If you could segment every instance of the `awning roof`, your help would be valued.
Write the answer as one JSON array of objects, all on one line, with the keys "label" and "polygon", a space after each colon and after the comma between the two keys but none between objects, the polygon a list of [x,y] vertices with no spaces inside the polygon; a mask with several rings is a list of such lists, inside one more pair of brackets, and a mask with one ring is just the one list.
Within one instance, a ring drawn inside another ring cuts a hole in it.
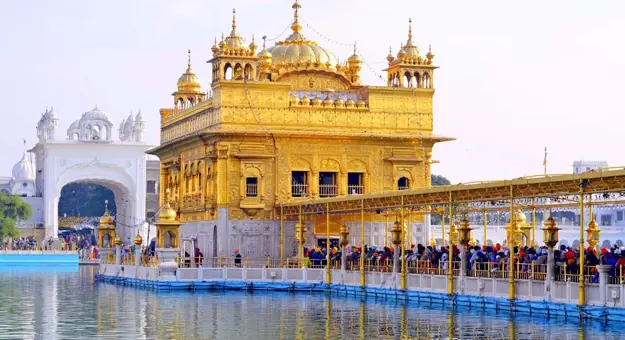
[{"label": "awning roof", "polygon": [[526,198],[563,196],[579,194],[583,185],[585,193],[598,193],[620,191],[625,191],[625,167],[611,167],[584,172],[580,174],[548,175],[527,176],[511,180],[481,181],[422,189],[395,191],[375,194],[353,195],[329,198],[300,200],[276,206],[278,216],[282,207],[284,216],[294,216],[299,214],[301,206],[301,215],[307,215],[325,212],[327,206],[331,213],[359,213],[362,205],[366,211],[391,210],[402,207],[402,197],[405,206],[413,207],[443,204],[448,204],[451,198],[454,203],[461,203],[510,200],[511,194],[515,199]]}]

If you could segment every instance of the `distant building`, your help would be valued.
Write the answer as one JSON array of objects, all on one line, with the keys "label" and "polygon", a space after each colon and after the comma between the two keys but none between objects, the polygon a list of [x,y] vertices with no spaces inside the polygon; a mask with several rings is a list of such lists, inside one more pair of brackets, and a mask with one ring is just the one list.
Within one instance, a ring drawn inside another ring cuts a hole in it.
[{"label": "distant building", "polygon": [[586,171],[592,170],[603,167],[607,167],[608,163],[605,161],[588,161],[581,160],[577,161],[574,161],[572,167],[573,165],[573,173],[576,174],[582,173]]},{"label": "distant building", "polygon": [[[599,226],[625,226],[625,209],[609,206],[593,207],[593,214],[595,215],[595,219]],[[608,163],[605,161],[590,161],[581,160],[573,162],[573,173],[576,174],[600,168],[608,167]],[[577,212],[577,220],[579,224],[579,215]],[[585,214],[589,214],[587,210]],[[589,221],[587,217],[585,221]]]},{"label": "distant building", "polygon": [[155,215],[159,208],[159,199],[160,161],[148,159],[146,163],[146,218],[150,218]]}]

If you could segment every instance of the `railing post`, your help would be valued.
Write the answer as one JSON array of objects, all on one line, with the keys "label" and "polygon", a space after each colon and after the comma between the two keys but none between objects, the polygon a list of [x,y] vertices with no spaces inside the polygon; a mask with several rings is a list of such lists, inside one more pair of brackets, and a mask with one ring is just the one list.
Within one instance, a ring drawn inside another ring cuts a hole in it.
[{"label": "railing post", "polygon": [[586,303],[585,292],[584,263],[585,259],[584,244],[584,188],[585,185],[583,181],[580,185],[580,196],[579,200],[580,208],[580,243],[579,266],[580,274],[579,281],[578,304],[580,306],[584,306]]},{"label": "railing post", "polygon": [[607,265],[597,265],[596,267],[599,272],[600,299],[600,305],[604,307],[607,303],[607,288],[609,273],[611,269],[611,266]]}]

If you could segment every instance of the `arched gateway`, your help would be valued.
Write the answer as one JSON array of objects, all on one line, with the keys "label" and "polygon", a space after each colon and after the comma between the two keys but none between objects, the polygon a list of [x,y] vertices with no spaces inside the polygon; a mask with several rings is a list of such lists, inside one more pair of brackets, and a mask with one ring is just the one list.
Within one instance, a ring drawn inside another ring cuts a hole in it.
[{"label": "arched gateway", "polygon": [[145,122],[140,112],[135,116],[131,114],[127,119],[123,120],[119,127],[119,141],[112,138],[113,123],[106,113],[97,108],[84,113],[80,119],[71,124],[67,132],[67,139],[61,140],[55,138],[55,130],[59,123],[53,110],[47,110],[37,125],[39,141],[32,151],[36,154],[36,182],[37,194],[43,198],[45,238],[56,238],[58,233],[58,204],[62,189],[65,185],[78,182],[99,184],[113,190],[117,207],[117,232],[122,238],[124,243],[131,243],[133,236],[139,233],[147,240],[147,225],[140,223],[145,220],[146,184],[146,158],[145,151],[150,147],[143,142],[143,132],[145,128]]}]

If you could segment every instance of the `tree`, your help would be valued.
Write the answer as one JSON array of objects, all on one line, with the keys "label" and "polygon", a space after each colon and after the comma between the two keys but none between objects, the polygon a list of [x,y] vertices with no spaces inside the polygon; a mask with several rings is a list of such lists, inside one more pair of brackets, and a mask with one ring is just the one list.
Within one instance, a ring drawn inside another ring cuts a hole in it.
[{"label": "tree", "polygon": [[108,188],[101,185],[90,183],[70,183],[62,188],[58,206],[58,213],[60,218],[65,215],[70,216],[102,216],[104,212],[104,201],[108,199],[108,208],[110,213],[116,215],[116,209],[114,193]]},{"label": "tree", "polygon": [[434,186],[449,185],[451,184],[449,180],[445,177],[440,175],[436,175],[432,174],[431,177],[431,185]]},{"label": "tree", "polygon": [[32,209],[30,205],[26,203],[18,196],[10,195],[0,192],[0,240],[4,240],[7,236],[13,238],[18,236],[18,231],[16,225],[17,219],[25,220],[31,217],[32,213]]},{"label": "tree", "polygon": [[[431,177],[431,185],[434,186],[438,186],[447,185],[451,184],[449,180],[445,177],[440,175],[436,175],[432,174]],[[432,214],[430,223],[434,225],[438,225],[441,224],[441,216],[437,214]]]}]

